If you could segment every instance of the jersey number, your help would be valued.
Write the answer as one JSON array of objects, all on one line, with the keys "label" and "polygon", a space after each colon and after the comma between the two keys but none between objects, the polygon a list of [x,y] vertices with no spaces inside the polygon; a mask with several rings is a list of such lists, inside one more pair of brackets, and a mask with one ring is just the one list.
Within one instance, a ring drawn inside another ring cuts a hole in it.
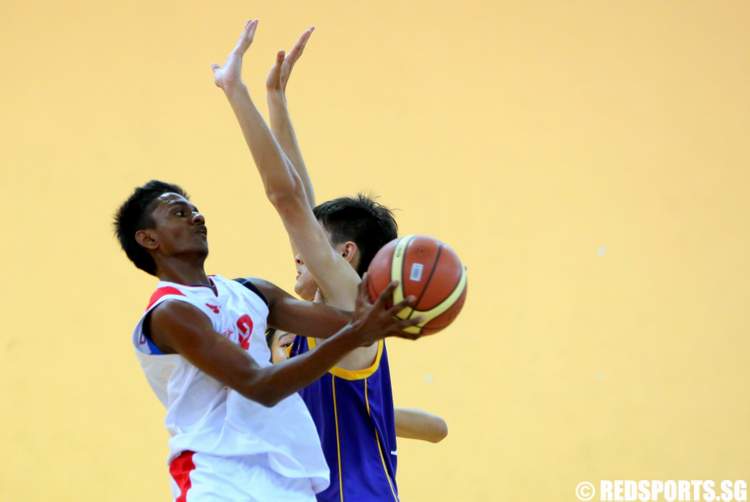
[{"label": "jersey number", "polygon": [[245,314],[238,319],[236,324],[238,328],[239,332],[239,338],[240,344],[243,349],[248,350],[249,348],[253,327],[253,322],[249,315]]}]

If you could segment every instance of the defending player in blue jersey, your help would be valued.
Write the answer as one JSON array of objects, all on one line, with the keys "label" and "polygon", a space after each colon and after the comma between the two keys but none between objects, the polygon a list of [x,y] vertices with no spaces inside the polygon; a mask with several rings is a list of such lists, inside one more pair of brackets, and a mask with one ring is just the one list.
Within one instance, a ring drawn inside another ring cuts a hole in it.
[{"label": "defending player in blue jersey", "polygon": [[[295,290],[304,298],[314,297],[332,306],[346,310],[353,310],[360,278],[379,248],[396,237],[396,224],[388,210],[365,197],[336,199],[313,208],[314,200],[312,188],[288,115],[284,90],[292,66],[301,53],[312,30],[306,32],[288,56],[280,51],[267,82],[272,135],[251,99],[241,79],[240,70],[242,59],[254,35],[255,25],[250,22],[224,67],[213,66],[216,84],[223,89],[235,113],[262,179],[268,197],[281,217],[296,251],[298,281]],[[387,353],[384,343],[379,342],[350,352],[325,376],[301,392],[315,422],[331,472],[331,487],[318,495],[318,500],[360,502],[398,500],[398,491],[395,478],[397,462],[395,422]],[[294,353],[303,353],[315,348],[317,341],[311,338],[297,338]]]},{"label": "defending player in blue jersey", "polygon": [[[444,419],[420,409],[395,407],[396,437],[414,439],[436,443],[443,440],[447,435],[447,425]],[[296,336],[294,334],[268,327],[266,334],[267,344],[271,352],[271,363],[276,364],[289,358]]]}]

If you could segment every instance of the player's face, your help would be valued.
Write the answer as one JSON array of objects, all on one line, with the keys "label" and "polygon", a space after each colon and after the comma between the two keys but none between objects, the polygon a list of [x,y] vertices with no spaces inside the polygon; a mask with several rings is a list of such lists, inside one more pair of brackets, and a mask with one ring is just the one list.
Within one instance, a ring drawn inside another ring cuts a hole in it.
[{"label": "player's face", "polygon": [[294,289],[297,294],[302,298],[308,301],[313,301],[318,288],[312,275],[305,265],[300,254],[298,252],[295,256],[296,277],[296,281]]},{"label": "player's face", "polygon": [[192,203],[184,197],[175,193],[166,193],[157,198],[157,203],[152,212],[152,218],[155,224],[153,231],[158,245],[156,249],[159,254],[167,256],[186,254],[194,254],[206,256],[208,252],[207,231],[204,217]]},{"label": "player's face", "polygon": [[271,347],[271,358],[273,364],[283,361],[289,358],[288,351],[294,340],[294,334],[289,333],[282,331],[277,331],[273,339]]}]

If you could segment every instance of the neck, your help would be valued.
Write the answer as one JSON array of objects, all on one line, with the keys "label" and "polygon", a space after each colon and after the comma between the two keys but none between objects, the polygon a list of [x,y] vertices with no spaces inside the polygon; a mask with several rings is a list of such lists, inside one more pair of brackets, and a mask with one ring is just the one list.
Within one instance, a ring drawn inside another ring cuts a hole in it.
[{"label": "neck", "polygon": [[184,257],[174,257],[165,260],[158,264],[158,276],[160,280],[186,285],[202,285],[209,286],[210,283],[204,269],[205,256],[194,260],[189,260]]}]

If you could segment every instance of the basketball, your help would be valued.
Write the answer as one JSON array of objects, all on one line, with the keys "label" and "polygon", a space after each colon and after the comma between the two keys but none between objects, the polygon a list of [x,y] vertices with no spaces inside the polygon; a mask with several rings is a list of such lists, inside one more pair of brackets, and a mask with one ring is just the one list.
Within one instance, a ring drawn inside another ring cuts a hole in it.
[{"label": "basketball", "polygon": [[450,325],[460,312],[465,302],[467,291],[467,276],[465,268],[454,250],[446,244],[434,238],[420,235],[410,235],[392,241],[379,250],[368,268],[367,286],[370,300],[375,301],[392,280],[399,280],[399,285],[393,293],[392,304],[398,303],[408,296],[416,298],[414,308],[406,308],[397,314],[400,319],[407,319],[417,315],[423,318],[419,325],[408,328],[404,331],[426,335],[436,333]]}]

